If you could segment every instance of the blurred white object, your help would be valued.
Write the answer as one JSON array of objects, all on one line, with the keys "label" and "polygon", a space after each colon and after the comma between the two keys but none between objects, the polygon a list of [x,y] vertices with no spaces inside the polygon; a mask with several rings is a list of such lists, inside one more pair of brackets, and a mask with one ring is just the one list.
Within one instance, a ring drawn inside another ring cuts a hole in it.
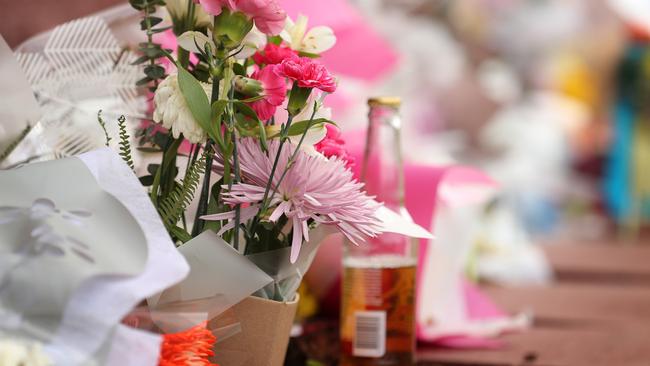
[{"label": "blurred white object", "polygon": [[21,136],[26,129],[30,126],[34,126],[41,117],[41,111],[27,80],[13,54],[11,50],[2,37],[0,35],[0,154],[0,164],[3,159],[2,155],[8,154],[11,147]]},{"label": "blurred white object", "polygon": [[[505,108],[492,118],[480,136],[481,145],[494,154],[483,162],[480,166],[503,186],[504,196],[512,207],[520,206],[519,216],[528,219],[524,223],[530,229],[542,232],[546,232],[552,229],[553,223],[549,222],[541,224],[535,220],[548,221],[552,219],[539,217],[546,214],[552,217],[555,208],[561,203],[562,198],[571,182],[570,159],[569,132],[580,128],[589,121],[590,115],[585,105],[557,94],[549,92],[537,92],[517,103]],[[534,210],[542,211],[537,214]]]},{"label": "blurred white object", "polygon": [[435,243],[430,244],[422,253],[424,266],[419,277],[417,314],[418,328],[418,339],[428,341],[438,341],[450,337],[462,337],[479,338],[494,337],[504,332],[524,329],[530,325],[530,317],[523,313],[512,318],[504,314],[493,314],[489,318],[471,319],[469,307],[483,307],[485,304],[468,303],[468,295],[462,274],[470,254],[474,241],[481,229],[484,204],[496,193],[495,187],[485,182],[467,182],[467,184],[453,184],[444,182],[440,184],[433,225],[437,238]]},{"label": "blurred white object", "polygon": [[626,22],[634,26],[642,28],[650,35],[650,1],[644,0],[608,0],[607,2],[611,8],[615,10]]},{"label": "blurred white object", "polygon": [[533,244],[522,223],[510,208],[497,203],[488,214],[483,217],[478,233],[478,242],[476,250],[475,265],[476,275],[483,280],[506,285],[520,285],[543,284],[549,283],[553,277],[552,271],[541,249]]},{"label": "blurred white object", "polygon": [[0,335],[0,366],[49,366],[53,364],[43,351],[43,347],[39,342],[27,341],[11,338],[2,338]]}]

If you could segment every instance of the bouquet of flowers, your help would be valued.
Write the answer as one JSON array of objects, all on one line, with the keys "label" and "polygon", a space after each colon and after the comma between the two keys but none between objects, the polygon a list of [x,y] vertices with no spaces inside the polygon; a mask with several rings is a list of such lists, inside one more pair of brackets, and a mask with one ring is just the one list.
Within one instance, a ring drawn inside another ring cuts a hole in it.
[{"label": "bouquet of flowers", "polygon": [[[337,137],[337,128],[324,104],[325,96],[336,91],[337,81],[318,60],[319,54],[333,46],[336,40],[331,29],[324,27],[307,28],[307,18],[302,16],[293,22],[274,0],[168,0],[166,6],[173,22],[171,27],[178,45],[176,50],[166,49],[154,41],[156,33],[171,32],[166,28],[155,28],[163,19],[154,15],[163,0],[130,0],[131,5],[144,13],[141,25],[149,40],[139,46],[142,56],[137,61],[144,64],[145,77],[137,83],[148,86],[153,95],[153,123],[142,130],[140,142],[163,153],[160,163],[148,165],[149,174],[140,180],[150,187],[150,196],[171,236],[181,245],[211,228],[242,253],[251,254],[289,247],[291,263],[297,262],[302,244],[309,243],[311,230],[320,225],[336,228],[355,244],[379,233],[380,223],[375,214],[379,205],[364,193],[348,168],[349,163]],[[196,212],[188,212],[195,195],[199,195]],[[179,165],[182,156],[187,161]]]}]

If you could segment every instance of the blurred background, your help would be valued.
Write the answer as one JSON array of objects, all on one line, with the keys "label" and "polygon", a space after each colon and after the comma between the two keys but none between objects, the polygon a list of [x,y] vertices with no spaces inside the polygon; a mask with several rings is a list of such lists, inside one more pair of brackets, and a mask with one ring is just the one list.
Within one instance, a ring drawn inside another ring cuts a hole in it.
[{"label": "blurred background", "polygon": [[[310,26],[329,25],[338,37],[337,46],[323,55],[323,61],[340,79],[339,91],[328,99],[336,121],[347,132],[366,128],[368,96],[393,95],[403,97],[404,155],[411,164],[471,166],[480,169],[500,184],[497,192],[477,209],[478,224],[470,236],[462,276],[492,283],[550,287],[507,292],[488,287],[487,294],[511,314],[531,305],[543,319],[607,318],[616,308],[636,323],[642,309],[650,309],[650,297],[639,297],[649,284],[650,230],[650,2],[646,0],[282,0],[292,18],[296,16],[290,9],[300,9],[310,16]],[[127,2],[123,0],[60,0],[18,1],[0,0],[0,33],[14,49],[28,39],[59,24]],[[306,318],[321,310],[338,309],[338,274],[330,270],[341,262],[339,246],[330,245],[320,251],[302,294],[301,315]],[[581,339],[573,334],[552,334],[552,340]],[[327,359],[329,348],[316,345],[312,351]],[[552,306],[559,298],[567,305],[561,312]],[[591,294],[591,284],[603,285]],[[466,226],[461,222],[455,230],[462,231]]]}]

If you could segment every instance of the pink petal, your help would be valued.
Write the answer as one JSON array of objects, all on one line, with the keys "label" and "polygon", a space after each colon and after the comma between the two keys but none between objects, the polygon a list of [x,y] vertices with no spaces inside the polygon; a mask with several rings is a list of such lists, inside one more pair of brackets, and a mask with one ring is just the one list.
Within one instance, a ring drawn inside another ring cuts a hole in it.
[{"label": "pink petal", "polygon": [[302,225],[301,221],[296,215],[293,218],[293,231],[292,229],[293,236],[291,249],[290,260],[291,263],[295,263],[297,261],[301,247],[302,241],[303,240],[301,227]]}]

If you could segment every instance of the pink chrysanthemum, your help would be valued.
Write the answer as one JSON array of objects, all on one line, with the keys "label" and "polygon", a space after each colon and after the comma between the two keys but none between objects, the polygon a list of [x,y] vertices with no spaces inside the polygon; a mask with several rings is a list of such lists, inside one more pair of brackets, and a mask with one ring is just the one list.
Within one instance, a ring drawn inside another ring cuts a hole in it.
[{"label": "pink chrysanthemum", "polygon": [[[308,219],[318,224],[333,225],[355,244],[380,233],[380,222],[374,214],[380,205],[362,191],[363,185],[355,180],[351,171],[345,167],[346,163],[338,158],[327,159],[322,156],[311,155],[301,150],[297,153],[295,162],[282,181],[278,183],[287,164],[296,147],[287,143],[280,153],[280,160],[272,181],[271,192],[277,191],[270,199],[271,213],[268,220],[275,223],[282,215],[287,217],[292,226],[291,262],[296,262],[303,240],[309,242],[309,234]],[[238,144],[242,183],[234,184],[230,190],[224,185],[223,201],[230,205],[243,204],[248,206],[242,212],[242,221],[251,218],[258,212],[280,143],[278,140],[269,140],[268,145],[268,154],[261,150],[258,141],[252,138],[243,138]],[[229,213],[205,216],[205,220],[216,220],[233,219],[234,213]],[[218,164],[223,160],[216,156],[217,171],[223,167]],[[222,231],[233,227],[232,221]]]},{"label": "pink chrysanthemum", "polygon": [[276,0],[193,0],[201,5],[205,11],[213,15],[220,15],[224,7],[234,11],[239,11],[244,13],[252,19],[259,30],[264,33],[270,35],[276,35],[280,33],[284,26],[287,14],[280,6]]},{"label": "pink chrysanthemum", "polygon": [[294,59],[286,59],[276,67],[276,73],[281,76],[286,77],[297,82],[300,87],[305,88],[314,88],[319,89],[325,92],[332,93],[336,90],[336,80],[328,71],[325,66],[310,58],[306,57],[301,57]]},{"label": "pink chrysanthemum", "polygon": [[278,106],[282,105],[286,97],[286,86],[285,79],[277,75],[273,70],[275,66],[271,65],[253,73],[251,78],[258,80],[263,85],[263,99],[251,103],[251,107],[257,114],[261,121],[265,121],[271,118],[275,113]]},{"label": "pink chrysanthemum", "polygon": [[279,64],[286,59],[296,59],[299,57],[295,51],[288,47],[277,45],[271,42],[266,44],[264,49],[254,54],[253,59],[258,65],[274,65]]}]

